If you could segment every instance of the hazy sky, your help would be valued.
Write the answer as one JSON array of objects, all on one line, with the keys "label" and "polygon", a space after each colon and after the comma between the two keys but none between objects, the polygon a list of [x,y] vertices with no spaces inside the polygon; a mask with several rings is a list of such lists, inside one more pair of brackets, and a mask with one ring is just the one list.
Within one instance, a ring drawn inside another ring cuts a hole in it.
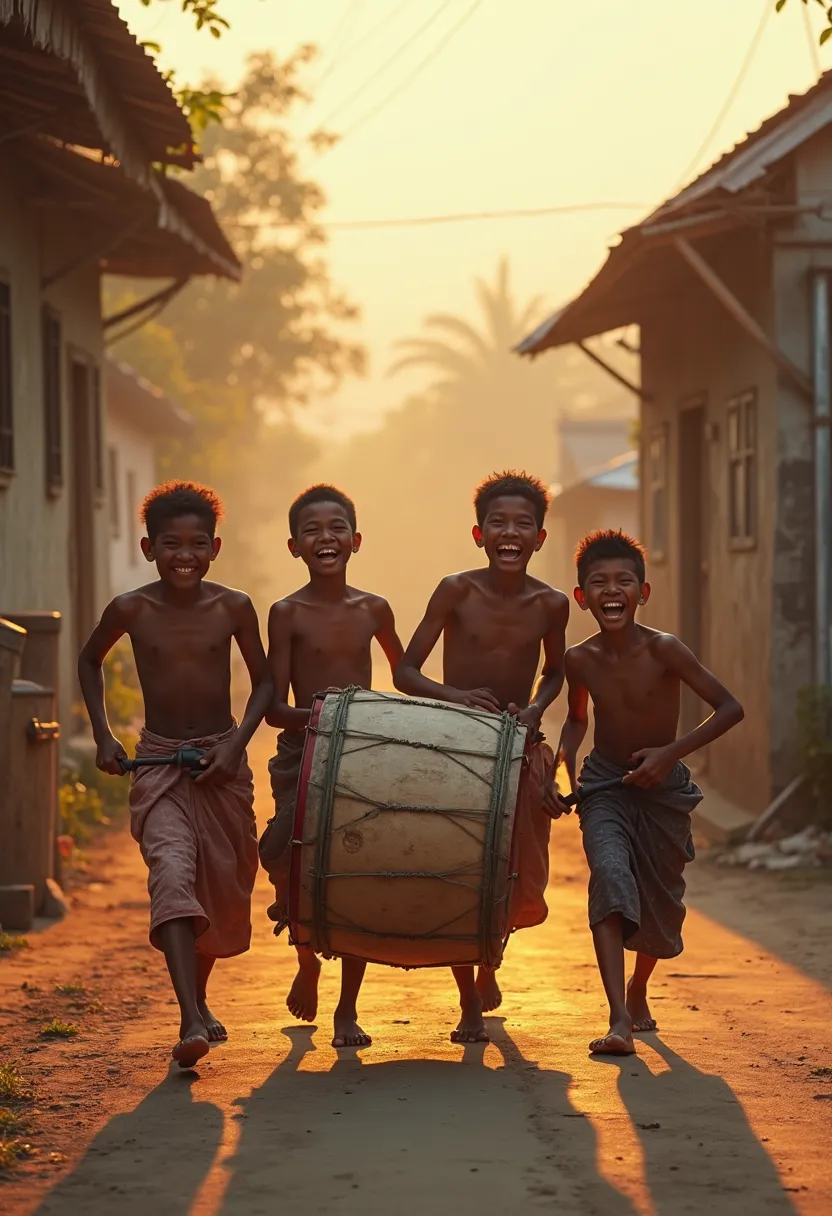
[{"label": "hazy sky", "polygon": [[[319,42],[324,56],[310,71],[310,84],[326,73],[301,127],[310,130],[322,122],[346,135],[339,146],[309,163],[330,198],[325,220],[361,220],[602,202],[654,205],[674,191],[725,102],[765,10],[772,10],[751,68],[716,138],[700,159],[699,170],[817,78],[799,0],[775,17],[771,0],[482,0],[362,0],[223,0],[233,28],[219,41],[195,32],[175,0],[158,0],[147,10],[136,0],[115,0],[135,34],[163,44],[162,62],[193,83],[210,70],[232,86],[249,52],[268,47],[285,56],[301,41]],[[509,257],[519,298],[542,293],[555,308],[578,291],[599,266],[611,237],[639,214],[623,210],[539,218],[488,220],[411,229],[332,232],[331,257],[334,276],[364,308],[361,335],[372,355],[369,379],[343,388],[335,404],[336,429],[360,427],[400,400],[408,382],[384,378],[392,339],[417,332],[423,315],[438,310],[477,315],[471,284],[476,275],[491,277],[501,254]],[[472,16],[409,87],[382,105],[473,7]],[[808,7],[817,29],[823,22],[823,10],[813,4]],[[818,53],[824,67],[832,66],[829,45]]]}]

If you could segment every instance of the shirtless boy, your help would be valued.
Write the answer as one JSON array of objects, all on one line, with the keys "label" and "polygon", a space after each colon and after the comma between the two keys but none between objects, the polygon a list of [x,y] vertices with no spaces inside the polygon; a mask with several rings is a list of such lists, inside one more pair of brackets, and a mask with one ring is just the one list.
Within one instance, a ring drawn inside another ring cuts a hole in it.
[{"label": "shirtless boy", "polygon": [[[488,567],[447,576],[438,586],[396,672],[395,685],[401,692],[499,713],[508,709],[538,742],[532,753],[528,803],[517,810],[521,839],[518,882],[511,910],[512,929],[541,923],[547,915],[544,893],[548,877],[548,847],[550,822],[542,807],[544,784],[550,785],[554,756],[538,734],[542,715],[561,690],[569,602],[565,595],[527,574],[527,565],[547,537],[543,526],[549,499],[543,483],[527,474],[510,471],[487,478],[476,490],[474,540],[488,557]],[[452,968],[459,990],[461,1019],[451,1041],[466,1043],[489,1041],[482,1014],[498,1007],[502,999],[494,972],[481,967],[475,981],[473,966]],[[441,635],[443,639],[443,682],[438,684],[420,671]],[[543,645],[544,660],[541,677],[533,689]]]},{"label": "shirtless boy", "polygon": [[[276,902],[269,911],[279,931],[285,926],[290,842],[304,739],[315,694],[328,689],[355,686],[370,689],[372,682],[371,642],[377,639],[393,670],[403,653],[391,608],[385,599],[346,584],[347,563],[362,545],[353,502],[339,490],[326,484],[309,488],[295,500],[289,511],[290,553],[308,567],[309,583],[272,606],[269,616],[269,665],[273,682],[273,701],[265,717],[270,726],[283,728],[270,769],[276,813],[261,841],[261,859],[276,889]],[[354,959],[343,959],[340,1001],[334,1013],[333,1047],[368,1046],[372,1040],[357,1023],[357,999],[367,963]],[[320,964],[310,946],[296,946],[299,968],[286,1002],[290,1012],[300,1020],[313,1021],[316,1015]],[[288,702],[290,687],[294,704]]]},{"label": "shirtless boy", "polygon": [[[589,917],[599,969],[610,1008],[610,1032],[589,1044],[593,1054],[633,1054],[633,1033],[657,1029],[647,1002],[647,984],[659,958],[675,958],[682,950],[684,867],[694,856],[689,816],[702,797],[682,759],[717,739],[742,720],[744,711],[736,699],[676,637],[637,624],[636,612],[650,597],[642,546],[621,532],[605,531],[586,536],[577,550],[577,604],[595,618],[600,632],[567,651],[568,713],[561,740],[561,752],[573,790],[577,789],[576,758],[588,726],[587,704],[591,697],[595,716],[594,748],[583,765],[579,784],[587,791],[602,782],[621,780],[620,788],[586,794],[578,806],[584,846],[590,870]],[[682,683],[713,708],[713,714],[696,729],[677,738]],[[637,952],[634,971],[625,992],[624,947]],[[554,817],[566,809],[560,801]]]},{"label": "shirtless boy", "polygon": [[[136,755],[170,754],[183,746],[204,749],[203,773],[194,780],[178,767],[138,769],[130,792],[131,830],[147,865],[151,910],[150,941],[164,954],[180,1010],[180,1038],[171,1055],[184,1069],[192,1066],[228,1034],[206,1004],[206,985],[216,959],[246,952],[250,943],[250,897],[258,865],[252,781],[244,750],[271,701],[271,684],[255,611],[247,594],[204,579],[221,548],[215,529],[223,508],[214,491],[192,482],[168,482],[147,495],[140,512],[148,533],[140,542],[146,561],[155,564],[160,579],[112,600],[79,657],[79,678],[97,746],[97,766],[104,772],[119,776],[126,751],[110,730],[105,705],[102,663],[122,635],[130,636],[145,705],[145,721]],[[242,722],[237,727],[230,712],[231,639],[236,640],[251,677],[252,691]]]}]

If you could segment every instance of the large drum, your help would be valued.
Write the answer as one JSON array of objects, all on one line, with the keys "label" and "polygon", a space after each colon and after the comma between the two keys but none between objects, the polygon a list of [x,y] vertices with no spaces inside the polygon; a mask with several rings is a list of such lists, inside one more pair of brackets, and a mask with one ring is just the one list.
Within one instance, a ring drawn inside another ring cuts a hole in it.
[{"label": "large drum", "polygon": [[350,956],[392,966],[416,967],[470,964],[500,965],[508,928],[508,914],[514,878],[512,841],[527,732],[508,714],[497,715],[439,702],[350,689],[318,698],[314,704],[301,768],[291,853],[289,912],[292,939],[325,955]]}]

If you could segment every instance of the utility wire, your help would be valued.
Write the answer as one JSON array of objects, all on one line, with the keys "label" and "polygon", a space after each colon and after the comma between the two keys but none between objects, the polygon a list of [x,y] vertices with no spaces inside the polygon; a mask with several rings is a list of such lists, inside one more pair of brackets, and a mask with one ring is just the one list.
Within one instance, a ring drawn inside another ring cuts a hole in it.
[{"label": "utility wire", "polygon": [[[536,209],[504,210],[437,215],[405,218],[389,218],[347,221],[322,222],[320,226],[329,230],[350,230],[413,227],[417,227],[495,219],[526,218],[615,210],[647,211],[650,204],[630,202],[591,202]],[[224,219],[225,226],[237,228],[257,228],[265,230],[283,227],[295,227],[291,224],[261,224],[256,221],[234,223]]]},{"label": "utility wire", "polygon": [[412,0],[402,0],[397,6],[388,12],[362,36],[353,43],[346,47],[342,54],[336,54],[316,83],[316,88],[336,70],[342,66],[353,54],[364,46],[386,25],[410,4]]},{"label": "utility wire", "polygon": [[450,5],[453,0],[442,0],[442,2],[419,28],[404,41],[348,98],[334,108],[318,126],[323,129],[327,128],[340,114],[344,110],[348,108],[371,87],[411,46],[421,35],[427,31]]},{"label": "utility wire", "polygon": [[474,0],[474,2],[460,19],[417,66],[412,73],[376,105],[359,118],[343,135],[348,136],[352,134],[384,109],[393,100],[408,88],[431,62],[440,55],[453,39],[471,19],[476,11],[482,5],[483,0]]},{"label": "utility wire", "polygon": [[693,173],[699,166],[703,157],[721,128],[739,93],[755,57],[772,11],[771,0],[764,0],[763,13],[743,61],[720,111],[702,143],[679,178],[673,189],[674,194],[684,185],[688,183]]},{"label": "utility wire", "polygon": [[330,38],[324,42],[324,48],[331,42],[331,49],[325,52],[330,59],[330,64],[324,67],[322,72],[315,83],[316,88],[326,79],[338,61],[342,47],[348,39],[364,5],[364,0],[352,0],[352,2],[339,20]]},{"label": "utility wire", "polygon": [[812,23],[808,5],[805,4],[801,6],[804,25],[808,43],[810,59],[817,79],[822,75],[822,67],[819,52],[818,45]]}]

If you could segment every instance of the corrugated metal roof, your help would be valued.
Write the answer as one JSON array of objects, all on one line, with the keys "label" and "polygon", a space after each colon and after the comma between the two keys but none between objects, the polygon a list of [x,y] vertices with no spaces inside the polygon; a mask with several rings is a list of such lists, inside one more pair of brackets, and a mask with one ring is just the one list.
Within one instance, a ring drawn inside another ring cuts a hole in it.
[{"label": "corrugated metal roof", "polygon": [[110,273],[151,278],[187,278],[193,275],[221,275],[238,281],[242,269],[207,200],[172,178],[155,173],[146,186],[129,179],[119,166],[98,160],[88,151],[68,148],[41,136],[19,140],[20,153],[32,169],[32,187],[58,207],[81,203],[73,212],[73,223],[80,232],[86,224],[92,234],[97,232],[104,248],[109,230],[115,238],[101,257],[100,267]]},{"label": "corrugated metal roof", "polygon": [[194,418],[179,405],[172,401],[157,387],[142,376],[128,364],[109,358],[105,364],[105,374],[107,406],[125,417],[135,426],[148,431],[180,435],[187,435],[194,427]]},{"label": "corrugated metal roof", "polygon": [[5,135],[23,130],[35,130],[70,143],[80,144],[112,153],[135,180],[146,181],[152,163],[176,163],[191,167],[196,161],[190,128],[168,85],[147,52],[138,43],[110,0],[0,0],[0,127]]},{"label": "corrugated metal roof", "polygon": [[[718,206],[721,198],[739,193],[764,179],[767,172],[832,122],[832,74],[830,70],[804,95],[791,96],[786,107],[766,120],[697,179],[634,226],[622,232],[620,243],[610,248],[604,264],[579,296],[550,316],[515,347],[518,354],[535,355],[551,347],[567,344],[637,321],[636,308],[649,291],[648,275],[636,284],[629,273],[646,254],[653,254],[660,238],[652,229],[658,224],[679,219],[686,211],[692,218]],[[683,269],[660,251],[655,256],[661,260],[666,295],[683,279]],[[729,222],[741,224],[739,216]]]},{"label": "corrugated metal roof", "polygon": [[638,453],[628,452],[613,459],[577,480],[565,486],[559,487],[553,492],[553,498],[558,499],[580,488],[588,488],[627,492],[636,492],[639,487],[639,470]]}]

